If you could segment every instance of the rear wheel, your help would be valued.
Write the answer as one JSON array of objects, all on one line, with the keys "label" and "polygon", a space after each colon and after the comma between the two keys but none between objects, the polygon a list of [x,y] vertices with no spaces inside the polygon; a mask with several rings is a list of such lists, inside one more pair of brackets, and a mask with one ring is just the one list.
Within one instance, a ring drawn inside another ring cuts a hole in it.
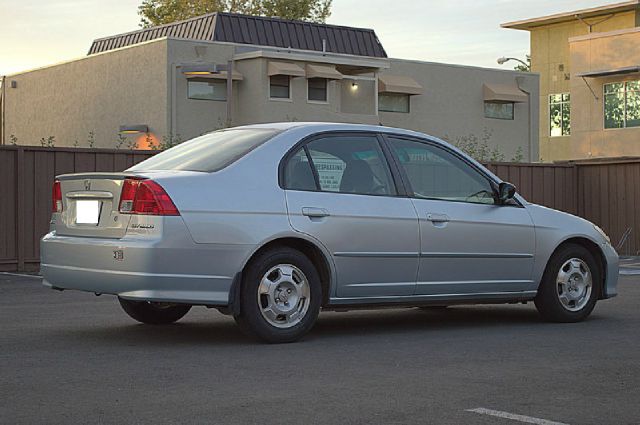
[{"label": "rear wheel", "polygon": [[235,320],[246,333],[271,343],[292,342],[299,339],[311,329],[315,322],[319,313],[321,302],[321,287],[318,273],[309,259],[299,251],[284,247],[264,252],[254,259],[247,268],[242,284],[240,298],[240,313],[234,316]]},{"label": "rear wheel", "polygon": [[141,301],[132,301],[118,298],[122,308],[130,317],[142,323],[158,325],[174,323],[186,315],[191,308],[191,305],[159,302]]},{"label": "rear wheel", "polygon": [[544,275],[534,302],[539,312],[545,320],[556,322],[577,322],[585,319],[594,309],[602,283],[602,274],[598,264],[591,253],[581,245],[567,244],[559,249],[550,260]]}]

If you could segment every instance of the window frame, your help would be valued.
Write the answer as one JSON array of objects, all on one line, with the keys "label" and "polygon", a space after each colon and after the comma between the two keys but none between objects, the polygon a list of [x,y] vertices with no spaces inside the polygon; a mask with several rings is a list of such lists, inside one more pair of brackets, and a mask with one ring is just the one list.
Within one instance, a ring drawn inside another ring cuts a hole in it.
[{"label": "window frame", "polygon": [[[627,83],[632,82],[640,82],[640,79],[633,79],[635,80],[611,81],[603,84],[602,89],[602,94],[603,130],[607,131],[614,130],[622,130],[632,128],[640,128],[640,126],[627,126]],[[606,92],[605,89],[606,86],[613,84],[623,84],[623,91],[622,89],[623,96],[623,127],[606,127],[606,98],[607,94],[612,94]],[[639,94],[640,94],[640,90],[628,90]]]},{"label": "window frame", "polygon": [[[318,77],[319,78],[306,78],[306,97],[307,103],[316,104],[328,104],[330,103],[329,98],[329,86],[330,80],[326,78],[322,78]],[[325,82],[325,99],[324,101],[320,100],[317,100],[309,99],[309,82],[313,79],[317,79],[324,80]]]},{"label": "window frame", "polygon": [[[570,92],[563,92],[559,93],[550,93],[548,96],[547,110],[548,114],[548,118],[547,127],[549,131],[549,138],[564,137],[571,137],[571,124],[570,122],[571,118],[569,114],[569,129],[567,134],[562,134],[564,130],[562,124],[562,117],[564,106],[568,104],[570,111],[571,103]],[[561,120],[560,119],[561,128],[560,126],[561,134],[554,137],[551,133],[551,111],[552,105],[560,105],[560,112]],[[567,101],[562,100],[560,102],[552,103],[551,98],[558,95],[562,98],[565,94],[569,96],[569,100]]]},{"label": "window frame", "polygon": [[[187,100],[203,101],[222,102],[227,102],[227,84],[226,80],[210,79],[203,79],[194,78],[190,79],[187,79]],[[189,85],[192,83],[203,83],[204,83],[213,84],[211,83],[223,85],[224,83],[225,88],[224,95],[224,99],[210,99],[191,97],[189,93]]]},{"label": "window frame", "polygon": [[418,200],[424,200],[444,202],[449,202],[464,203],[476,205],[485,205],[491,207],[501,207],[506,206],[524,208],[524,206],[517,197],[512,198],[513,203],[497,203],[491,204],[475,203],[459,200],[454,200],[438,198],[429,198],[419,197],[415,195],[407,174],[402,166],[399,158],[393,150],[389,138],[395,138],[424,144],[444,151],[456,157],[475,171],[486,180],[496,194],[501,181],[488,173],[466,157],[458,152],[435,140],[429,139],[425,139],[404,134],[392,133],[381,133],[382,138],[390,156],[394,162],[399,174],[408,197]]},{"label": "window frame", "polygon": [[[329,130],[312,134],[302,139],[290,148],[285,154],[280,161],[278,169],[278,184],[281,189],[286,190],[292,190],[304,192],[314,192],[338,195],[347,195],[366,196],[389,197],[395,198],[408,196],[399,171],[390,151],[385,141],[380,133],[371,131],[360,130],[348,131],[350,130],[342,131]],[[382,154],[381,158],[386,164],[390,173],[392,186],[395,190],[395,194],[366,194],[324,191],[320,187],[320,181],[318,172],[313,162],[307,146],[311,142],[329,137],[370,137],[375,138]],[[287,163],[300,149],[304,149],[306,155],[310,163],[314,175],[316,190],[310,190],[292,189],[288,188],[285,179],[285,172]]]},{"label": "window frame", "polygon": [[[292,90],[292,81],[293,77],[290,75],[277,74],[275,75],[268,76],[267,82],[268,96],[269,100],[271,101],[292,102],[293,97]],[[272,97],[271,92],[271,77],[278,77],[283,76],[288,78],[288,97]]]}]

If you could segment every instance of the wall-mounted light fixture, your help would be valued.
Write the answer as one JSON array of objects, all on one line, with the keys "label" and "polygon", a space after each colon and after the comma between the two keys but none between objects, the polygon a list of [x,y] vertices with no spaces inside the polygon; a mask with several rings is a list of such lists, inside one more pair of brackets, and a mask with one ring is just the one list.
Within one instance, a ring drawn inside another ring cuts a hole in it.
[{"label": "wall-mounted light fixture", "polygon": [[119,128],[119,133],[124,134],[131,134],[148,133],[149,129],[147,125],[144,125],[139,124],[135,125],[121,125]]},{"label": "wall-mounted light fixture", "polygon": [[354,81],[354,82],[351,83],[351,90],[353,91],[357,91],[358,89],[358,83]]}]

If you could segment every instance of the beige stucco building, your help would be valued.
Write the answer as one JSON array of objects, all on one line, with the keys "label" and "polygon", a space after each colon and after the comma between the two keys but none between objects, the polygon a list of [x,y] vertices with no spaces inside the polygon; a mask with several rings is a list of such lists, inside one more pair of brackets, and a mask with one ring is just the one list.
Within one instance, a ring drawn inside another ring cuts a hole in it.
[{"label": "beige stucco building", "polygon": [[547,161],[607,157],[640,156],[640,4],[637,0],[503,24],[502,27],[529,31],[531,43],[531,70],[540,74],[540,158]]},{"label": "beige stucco building", "polygon": [[2,92],[2,143],[39,145],[53,135],[55,146],[131,147],[134,141],[139,148],[187,139],[217,128],[253,123],[280,121],[331,121],[379,124],[409,128],[452,140],[487,139],[490,148],[497,147],[507,160],[520,155],[522,160],[538,158],[538,78],[537,74],[388,58],[377,37],[372,30],[227,14],[212,14],[177,23],[96,40],[87,57],[5,77]]}]

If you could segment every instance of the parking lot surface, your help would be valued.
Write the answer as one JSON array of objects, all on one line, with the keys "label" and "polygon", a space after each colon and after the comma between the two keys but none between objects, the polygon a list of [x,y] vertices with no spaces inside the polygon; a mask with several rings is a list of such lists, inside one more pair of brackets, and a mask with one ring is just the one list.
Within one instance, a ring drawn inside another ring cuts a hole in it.
[{"label": "parking lot surface", "polygon": [[0,423],[70,423],[345,424],[512,424],[523,423],[554,424],[640,424],[640,276],[622,276],[617,298],[599,303],[590,319],[578,324],[552,324],[541,322],[532,304],[524,305],[455,307],[445,310],[393,309],[321,314],[318,324],[301,342],[283,345],[260,344],[241,334],[231,318],[204,308],[194,308],[183,320],[174,325],[155,327],[138,324],[123,313],[114,297],[74,292],[57,292],[42,287],[39,278],[0,274]]}]

